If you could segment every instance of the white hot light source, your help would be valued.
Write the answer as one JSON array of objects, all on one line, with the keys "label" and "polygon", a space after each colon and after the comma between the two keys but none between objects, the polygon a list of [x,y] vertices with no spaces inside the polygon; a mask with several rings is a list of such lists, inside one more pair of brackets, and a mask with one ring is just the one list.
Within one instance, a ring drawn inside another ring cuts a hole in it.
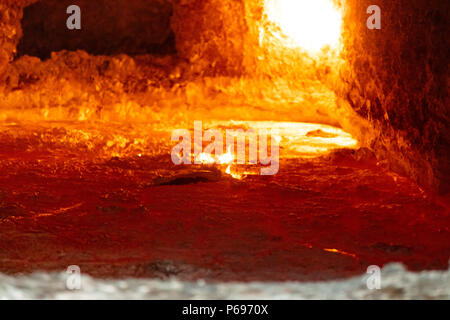
[{"label": "white hot light source", "polygon": [[335,7],[331,0],[266,0],[265,5],[266,13],[270,21],[278,25],[285,36],[289,37],[291,46],[300,47],[310,52],[317,52],[327,46],[334,48],[338,46],[341,33],[342,15],[338,8]]}]

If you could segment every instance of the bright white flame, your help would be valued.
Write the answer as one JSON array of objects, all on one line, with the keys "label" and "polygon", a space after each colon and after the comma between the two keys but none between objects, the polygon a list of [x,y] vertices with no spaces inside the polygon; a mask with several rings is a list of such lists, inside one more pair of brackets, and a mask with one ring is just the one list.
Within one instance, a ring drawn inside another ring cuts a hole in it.
[{"label": "bright white flame", "polygon": [[338,46],[341,33],[342,16],[339,10],[333,4],[330,0],[266,0],[266,12],[269,19],[280,27],[281,31],[292,40],[294,46],[297,46],[311,52],[316,52],[328,45],[333,48]]},{"label": "bright white flame", "polygon": [[228,165],[225,171],[226,174],[230,175],[234,178],[237,179],[241,179],[242,175],[239,174],[231,171],[231,166],[234,161],[234,155],[232,150],[232,146],[229,146],[226,153],[224,153],[216,157],[206,153],[202,153],[198,155],[197,160],[201,162],[203,164],[211,164]]},{"label": "bright white flame", "polygon": [[231,164],[229,165],[228,166],[225,172],[225,173],[232,176],[233,178],[238,179],[242,179],[242,175],[238,173],[234,172],[231,171]]},{"label": "bright white flame", "polygon": [[227,150],[227,153],[223,154],[218,157],[218,163],[221,164],[228,164],[233,162],[234,160],[234,155],[232,150],[232,146],[229,146]]},{"label": "bright white flame", "polygon": [[197,156],[196,160],[201,162],[203,164],[215,164],[213,163],[221,164],[229,164],[233,162],[234,160],[234,155],[232,151],[232,146],[229,146],[226,153],[224,153],[218,156],[214,156],[210,154],[206,153],[201,153]]}]

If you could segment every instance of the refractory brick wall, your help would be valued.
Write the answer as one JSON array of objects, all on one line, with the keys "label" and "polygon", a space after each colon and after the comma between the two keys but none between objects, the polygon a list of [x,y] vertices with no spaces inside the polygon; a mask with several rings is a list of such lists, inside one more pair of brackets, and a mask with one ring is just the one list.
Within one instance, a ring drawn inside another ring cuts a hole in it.
[{"label": "refractory brick wall", "polygon": [[33,2],[32,0],[0,0],[0,82],[3,82],[6,76],[5,71],[7,64],[11,62],[16,51],[16,47],[19,40],[22,35],[21,24],[22,10],[24,6]]},{"label": "refractory brick wall", "polygon": [[[361,117],[369,120],[377,135],[370,140],[371,147],[380,155],[388,159],[391,168],[412,178],[421,184],[444,193],[448,192],[449,170],[449,116],[450,102],[448,96],[449,88],[450,26],[450,2],[437,0],[369,0],[347,0],[344,37],[346,51],[344,56],[349,66],[341,72],[343,90],[339,93]],[[381,8],[381,30],[369,30],[366,25],[367,16],[366,8],[375,3]]]},{"label": "refractory brick wall", "polygon": [[188,60],[193,64],[197,65],[198,69],[202,74],[211,75],[223,74],[238,75],[242,72],[245,48],[245,36],[248,30],[245,20],[245,5],[243,0],[234,0],[230,1],[216,0],[174,0],[174,13],[172,21],[172,27],[176,36],[176,44],[179,55]]}]

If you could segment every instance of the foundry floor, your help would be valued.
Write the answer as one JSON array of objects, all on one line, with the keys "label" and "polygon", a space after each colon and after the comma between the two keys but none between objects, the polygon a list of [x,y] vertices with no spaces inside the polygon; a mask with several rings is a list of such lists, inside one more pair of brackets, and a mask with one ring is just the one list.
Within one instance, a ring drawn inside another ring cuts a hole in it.
[{"label": "foundry floor", "polygon": [[3,129],[0,139],[0,271],[7,274],[27,273],[38,271],[63,271],[70,265],[79,265],[82,271],[97,277],[130,277],[163,278],[175,276],[182,280],[239,281],[329,280],[363,274],[369,265],[384,265],[390,262],[402,262],[411,270],[447,269],[450,255],[450,214],[448,198],[438,198],[421,189],[409,180],[392,173],[369,158],[355,156],[356,152],[338,152],[335,156],[312,159],[281,159],[279,173],[274,176],[252,175],[239,180],[225,176],[201,182],[191,181],[161,185],[153,183],[155,177],[174,169],[167,153],[136,156],[118,156],[101,159],[91,156],[91,151],[75,143],[66,149],[48,137],[67,134],[56,129],[14,135],[24,128]]}]

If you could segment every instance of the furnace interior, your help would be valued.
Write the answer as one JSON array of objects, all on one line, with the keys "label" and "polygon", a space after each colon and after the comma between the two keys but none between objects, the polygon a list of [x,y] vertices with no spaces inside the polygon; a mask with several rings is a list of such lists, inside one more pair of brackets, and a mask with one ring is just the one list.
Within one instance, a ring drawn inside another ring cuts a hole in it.
[{"label": "furnace interior", "polygon": [[[2,73],[2,109],[10,109],[17,119],[17,109],[34,109],[25,118],[62,119],[119,119],[123,121],[148,121],[160,116],[185,121],[187,115],[225,119],[303,121],[339,125],[356,137],[362,146],[370,148],[395,171],[411,178],[425,187],[446,194],[448,189],[448,61],[448,40],[446,36],[449,7],[436,1],[429,5],[421,0],[410,6],[406,1],[389,2],[380,0],[384,23],[381,30],[369,30],[366,26],[368,1],[332,1],[342,18],[342,26],[337,55],[331,50],[313,54],[292,47],[277,33],[277,29],[296,30],[295,18],[289,13],[305,9],[300,6],[289,9],[290,1],[170,1],[163,0],[107,3],[80,3],[86,8],[84,16],[85,30],[78,34],[64,29],[64,1],[24,1],[2,1],[2,42],[0,66]],[[55,52],[50,60],[42,61],[32,57],[48,58],[51,52]],[[330,23],[335,18],[332,13],[323,23]],[[325,12],[330,7],[318,8]],[[10,117],[5,110],[3,117]]]},{"label": "furnace interior", "polygon": [[[381,30],[368,30],[366,25],[368,0],[315,1],[313,7],[302,7],[298,1],[205,0],[99,1],[79,1],[86,24],[81,34],[65,30],[65,1],[5,0],[0,2],[0,118],[1,123],[0,196],[0,271],[10,273],[55,270],[79,263],[85,271],[97,276],[179,277],[183,279],[244,280],[321,280],[364,273],[367,265],[401,261],[414,270],[447,268],[450,249],[448,194],[448,26],[449,2],[378,0],[383,13]],[[290,144],[281,149],[280,174],[267,179],[254,175],[236,178],[211,171],[205,176],[192,176],[170,162],[170,132],[178,128],[192,129],[193,120],[203,120],[206,126],[246,128],[263,124],[281,127]],[[308,150],[321,150],[312,161],[308,152],[293,153],[295,142],[333,139],[329,132],[297,126],[301,122],[331,125],[343,138],[357,142],[337,151],[310,144]],[[314,28],[297,34],[295,9],[329,13],[310,20],[311,24],[321,20],[333,32],[314,37]]]}]

